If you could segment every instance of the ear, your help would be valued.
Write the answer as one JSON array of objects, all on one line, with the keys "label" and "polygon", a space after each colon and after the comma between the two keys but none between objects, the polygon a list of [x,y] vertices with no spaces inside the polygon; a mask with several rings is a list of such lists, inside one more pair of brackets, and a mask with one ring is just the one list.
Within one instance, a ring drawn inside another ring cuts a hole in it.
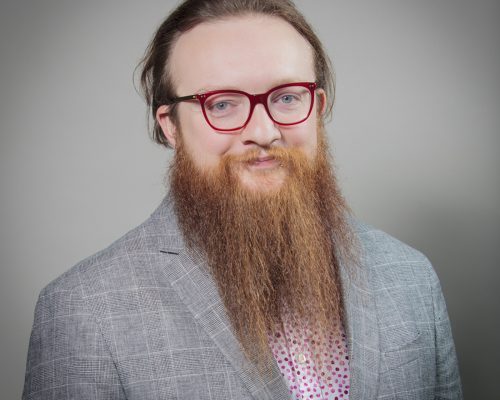
[{"label": "ear", "polygon": [[317,101],[318,106],[317,109],[318,111],[318,115],[323,116],[326,111],[327,103],[327,99],[325,91],[322,89],[317,89],[316,92],[318,103]]},{"label": "ear", "polygon": [[165,105],[161,105],[156,112],[156,121],[160,126],[166,139],[173,148],[175,148],[177,135],[178,134],[176,125],[173,122],[169,114],[169,106]]}]

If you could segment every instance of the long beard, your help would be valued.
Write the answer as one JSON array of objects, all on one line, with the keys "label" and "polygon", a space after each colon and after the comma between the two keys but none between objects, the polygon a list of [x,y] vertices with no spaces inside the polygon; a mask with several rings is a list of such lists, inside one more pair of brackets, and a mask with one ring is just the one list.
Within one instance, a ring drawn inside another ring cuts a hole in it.
[{"label": "long beard", "polygon": [[[285,179],[278,189],[261,191],[250,190],[240,182],[238,171],[257,158],[257,152],[251,152],[238,157],[224,156],[218,167],[207,172],[196,167],[180,141],[171,170],[171,191],[180,226],[188,246],[201,251],[205,258],[216,283],[234,331],[247,357],[258,364],[266,364],[272,355],[268,345],[268,334],[282,324],[282,318],[286,312],[287,317],[325,333],[342,319],[342,302],[339,272],[340,263],[349,263],[355,257],[353,236],[346,220],[348,209],[332,174],[322,132],[317,156],[311,161],[298,149],[270,148],[265,152],[274,157],[285,172]],[[267,176],[263,172],[259,178],[264,183],[274,175],[272,170]]]}]

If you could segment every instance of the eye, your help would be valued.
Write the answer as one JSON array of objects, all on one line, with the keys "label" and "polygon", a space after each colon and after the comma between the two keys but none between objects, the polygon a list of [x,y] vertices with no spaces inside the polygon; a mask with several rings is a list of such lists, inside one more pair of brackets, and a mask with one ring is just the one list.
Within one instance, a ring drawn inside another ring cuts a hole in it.
[{"label": "eye", "polygon": [[228,112],[233,108],[236,106],[233,102],[225,100],[218,100],[220,101],[207,102],[205,106],[207,110],[211,113],[224,113]]},{"label": "eye", "polygon": [[205,107],[206,111],[218,116],[224,116],[230,113],[233,113],[240,109],[246,98],[246,97],[239,94],[227,93],[220,93],[222,94],[213,95],[209,97],[205,103]]},{"label": "eye", "polygon": [[222,102],[218,102],[212,105],[211,104],[211,108],[218,111],[222,111],[226,110],[229,106],[228,102],[224,102],[220,101]]},{"label": "eye", "polygon": [[271,102],[275,104],[277,106],[290,106],[298,104],[302,100],[301,95],[300,93],[295,93],[287,91],[288,92],[283,92],[274,94],[271,98]]},{"label": "eye", "polygon": [[284,94],[286,95],[282,95],[279,100],[283,103],[286,104],[290,104],[297,98],[289,94]]}]

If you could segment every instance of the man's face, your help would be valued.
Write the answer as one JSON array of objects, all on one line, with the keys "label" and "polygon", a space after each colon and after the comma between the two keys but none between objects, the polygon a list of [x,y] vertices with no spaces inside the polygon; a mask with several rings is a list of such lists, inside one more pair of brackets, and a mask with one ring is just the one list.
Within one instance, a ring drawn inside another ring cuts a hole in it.
[{"label": "man's face", "polygon": [[[280,84],[295,82],[314,82],[316,78],[314,71],[313,52],[308,42],[288,23],[278,18],[254,15],[201,24],[181,35],[172,48],[171,61],[171,75],[178,96],[182,96],[223,89],[238,89],[252,94],[263,93]],[[181,102],[178,106],[178,127],[168,118],[166,105],[159,108],[157,118],[167,138],[174,147],[181,134],[184,148],[200,171],[215,170],[224,156],[242,156],[252,152],[252,160],[242,162],[237,174],[242,184],[250,190],[266,190],[279,188],[288,174],[278,162],[269,157],[267,150],[272,147],[299,148],[310,160],[314,159],[317,149],[317,111],[324,103],[323,90],[317,90],[313,109],[309,118],[300,124],[291,126],[279,126],[271,120],[262,104],[256,105],[251,119],[243,129],[229,133],[218,132],[207,124],[198,101]]]}]

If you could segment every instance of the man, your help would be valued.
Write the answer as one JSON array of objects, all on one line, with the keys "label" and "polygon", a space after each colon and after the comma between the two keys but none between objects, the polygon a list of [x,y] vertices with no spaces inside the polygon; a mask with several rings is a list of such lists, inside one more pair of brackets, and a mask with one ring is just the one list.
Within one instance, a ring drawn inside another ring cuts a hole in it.
[{"label": "man", "polygon": [[333,399],[406,399],[461,398],[459,375],[447,313],[437,277],[425,256],[383,233],[353,220],[339,191],[330,166],[323,123],[333,104],[333,80],[327,59],[320,42],[304,19],[289,0],[185,0],[160,26],[143,61],[142,84],[155,121],[154,136],[158,142],[175,149],[168,196],[148,220],[103,251],[81,262],[41,291],[29,349],[24,399],[292,399],[310,398]]}]

